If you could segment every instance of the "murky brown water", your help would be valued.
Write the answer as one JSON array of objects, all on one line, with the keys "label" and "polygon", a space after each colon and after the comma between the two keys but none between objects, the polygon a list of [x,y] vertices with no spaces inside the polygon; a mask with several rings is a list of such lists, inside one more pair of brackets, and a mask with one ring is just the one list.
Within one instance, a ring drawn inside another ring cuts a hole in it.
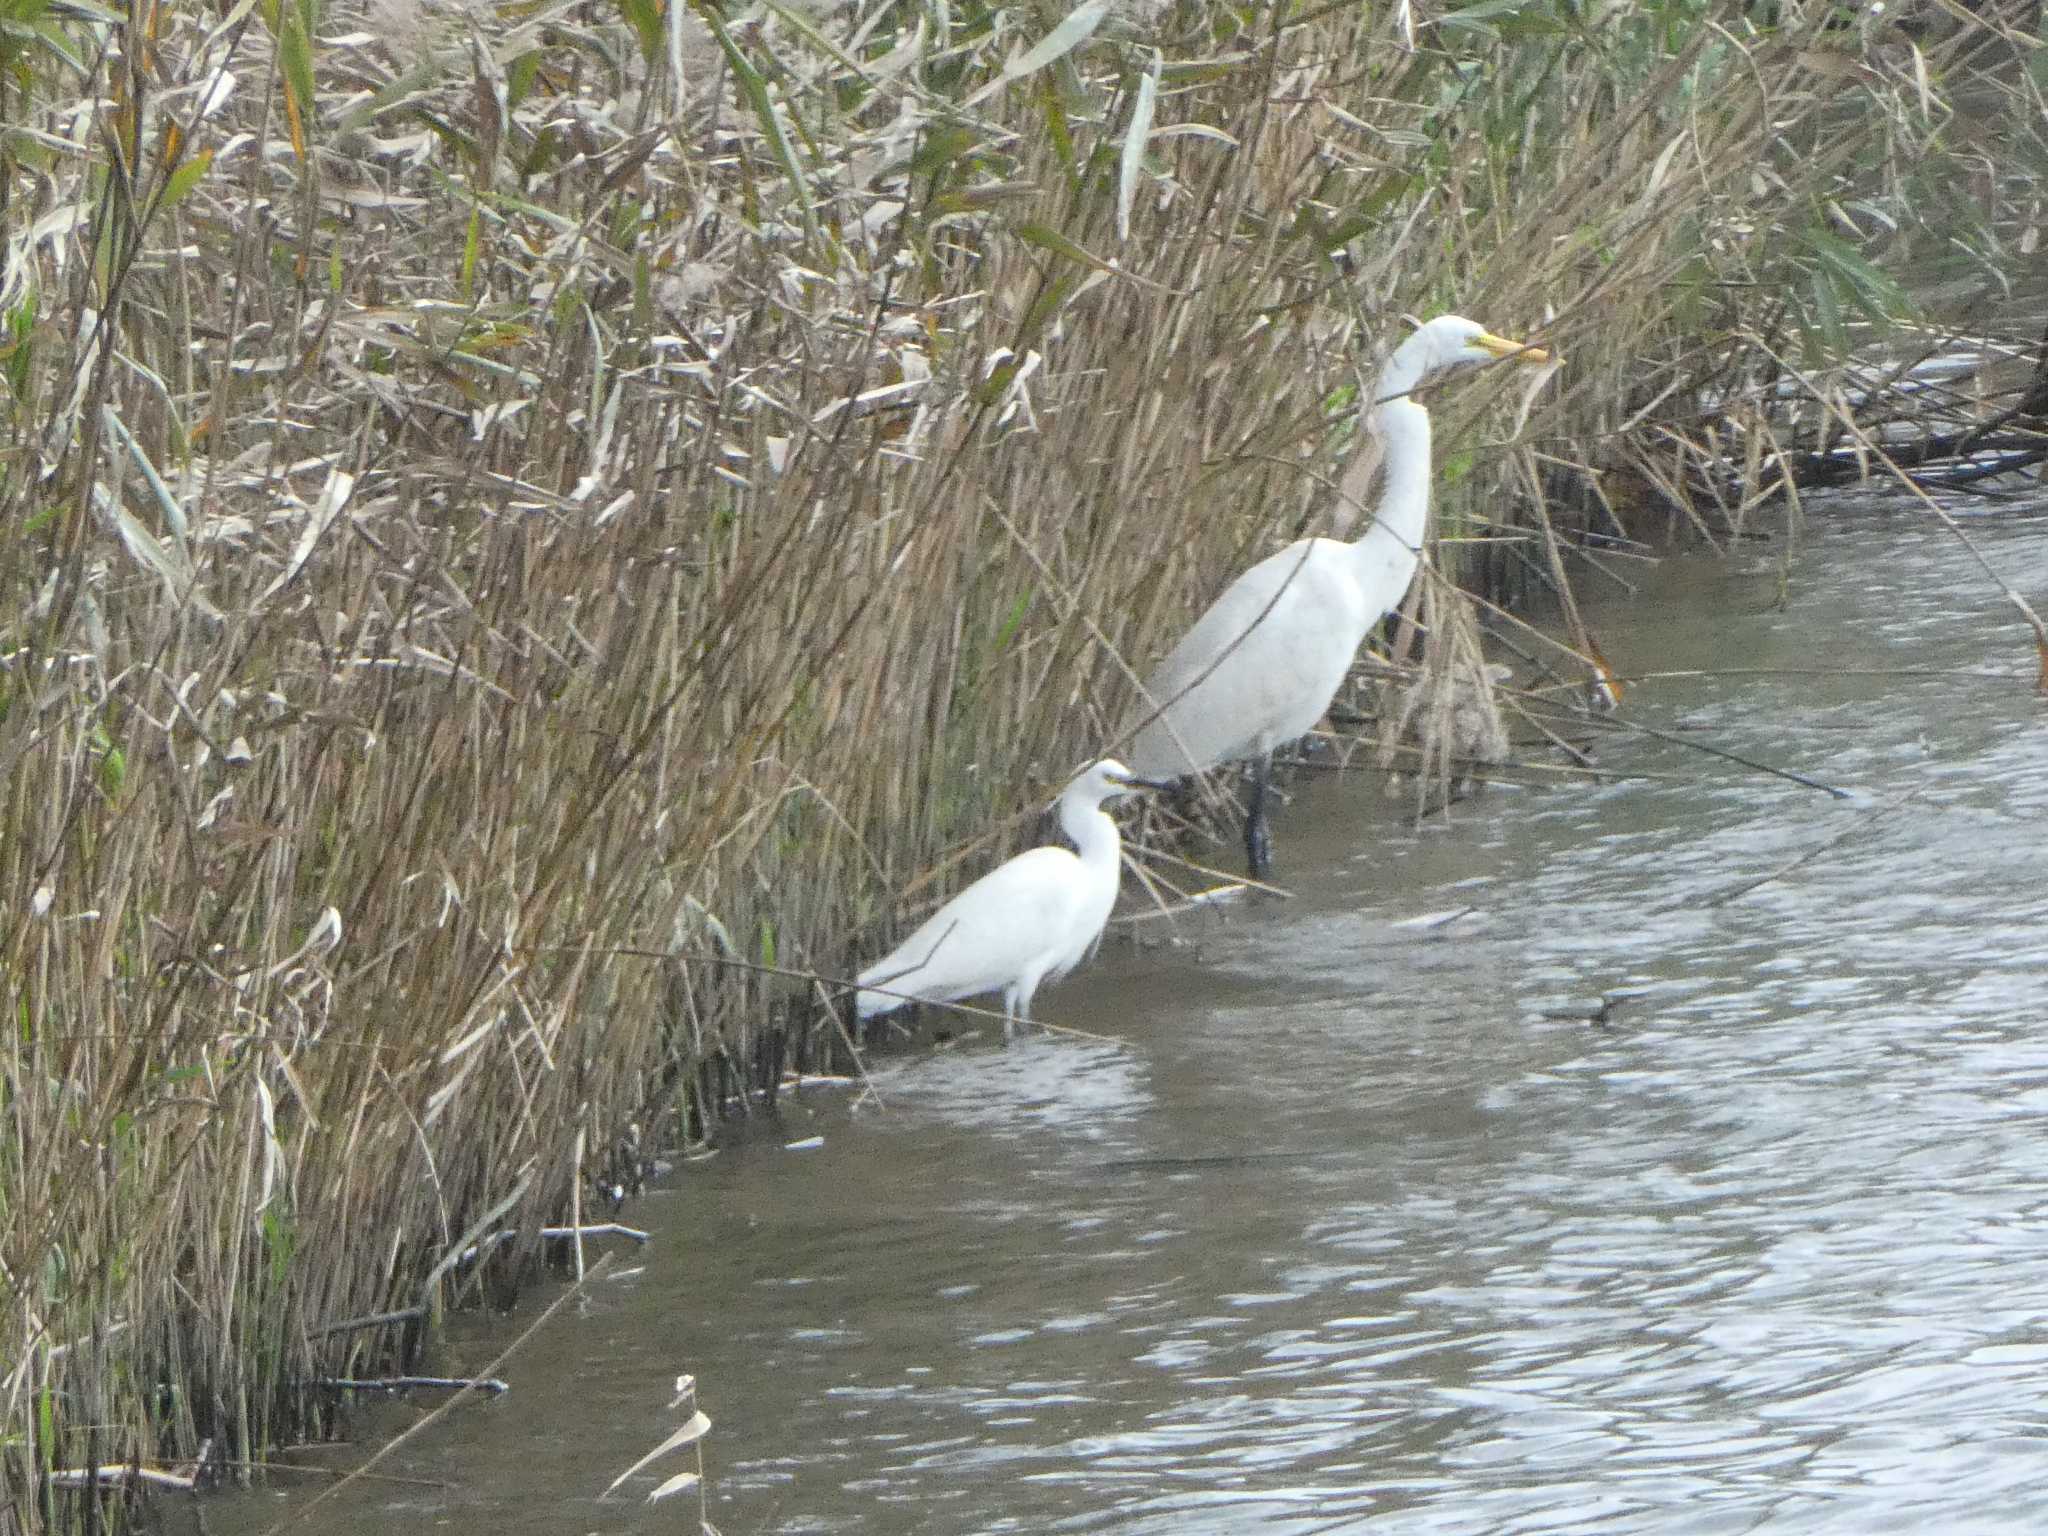
[{"label": "murky brown water", "polygon": [[[1631,699],[1629,714],[1853,789],[1849,803],[1655,741],[1613,737],[1603,760],[1673,779],[1492,792],[1418,831],[1367,775],[1307,784],[1275,824],[1280,869],[1299,895],[1185,928],[1185,949],[1119,948],[1040,1000],[1045,1016],[1113,1039],[1050,1038],[889,1064],[877,1074],[884,1113],[821,1093],[631,1212],[658,1240],[512,1361],[513,1393],[456,1415],[384,1468],[446,1485],[352,1494],[326,1529],[435,1524],[510,1532],[686,1530],[691,1510],[594,1496],[665,1431],[672,1378],[692,1371],[710,1416],[711,1518],[723,1532],[1719,1532],[2040,1531],[2048,1526],[2048,712],[2033,696],[2027,633],[1950,537],[1911,512],[1856,510],[1814,530],[1777,613],[1774,569],[1675,561],[1595,622],[1618,667],[1819,668],[1814,675],[1662,682]],[[2004,513],[1971,529],[2013,585],[2048,602],[2048,522]],[[2008,680],[1849,676],[1852,668],[2003,669]],[[279,1512],[269,1495],[213,1507],[217,1532]],[[1617,989],[1644,989],[1603,1028],[1574,1018]],[[1842,840],[1773,884],[1711,903],[1834,837]],[[457,1342],[480,1364],[511,1336],[498,1320]]]}]

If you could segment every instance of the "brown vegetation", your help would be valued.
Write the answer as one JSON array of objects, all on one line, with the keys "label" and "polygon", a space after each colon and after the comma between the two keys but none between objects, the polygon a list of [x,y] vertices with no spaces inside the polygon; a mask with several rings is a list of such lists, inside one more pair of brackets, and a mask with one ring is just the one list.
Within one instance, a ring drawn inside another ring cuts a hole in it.
[{"label": "brown vegetation", "polygon": [[[1526,420],[1487,378],[1438,403],[1443,576],[1503,596],[1566,580],[1583,530],[1611,531],[1600,475],[1625,470],[1685,503],[1705,462],[1744,465],[1749,489],[1689,515],[1711,531],[1750,516],[1785,362],[1824,375],[1859,327],[1897,316],[1896,260],[1959,251],[1996,273],[2002,204],[1960,208],[1948,129],[1960,90],[2039,95],[1994,7],[1937,39],[1782,3],[1768,26],[1726,6],[1112,6],[573,4],[184,7],[0,0],[0,754],[1,1270],[7,1301],[0,1412],[0,1529],[62,1526],[85,1506],[55,1471],[214,1457],[238,1469],[332,1420],[316,1378],[370,1374],[476,1268],[463,1254],[499,1228],[530,1235],[488,1250],[517,1267],[581,1189],[631,1180],[649,1143],[694,1133],[842,1042],[828,980],[1012,844],[1046,789],[1105,746],[1140,671],[1232,571],[1327,514],[1350,451],[1356,380],[1407,315],[1456,308],[1571,359]],[[1439,583],[1423,615],[1462,643],[1409,653],[1479,663],[1465,600]]]}]

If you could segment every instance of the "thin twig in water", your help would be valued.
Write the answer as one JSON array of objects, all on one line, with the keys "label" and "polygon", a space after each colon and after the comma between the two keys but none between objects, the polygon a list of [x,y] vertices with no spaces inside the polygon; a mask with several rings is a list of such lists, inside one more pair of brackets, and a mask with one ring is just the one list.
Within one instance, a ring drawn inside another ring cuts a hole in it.
[{"label": "thin twig in water", "polygon": [[1791,770],[1777,767],[1714,745],[1636,722],[1612,717],[1587,717],[1586,724],[1600,728],[1645,736],[1702,753],[1845,800],[1855,798],[1850,791],[1833,786]]},{"label": "thin twig in water", "polygon": [[1916,799],[1924,792],[1925,786],[1916,786],[1892,800],[1865,813],[1849,825],[1789,862],[1756,879],[1750,880],[1708,898],[1697,905],[1710,908],[1721,906],[1799,869],[1817,857]]},{"label": "thin twig in water", "polygon": [[392,1324],[423,1321],[426,1315],[425,1308],[416,1306],[344,1320],[311,1331],[310,1336],[316,1338]]},{"label": "thin twig in water", "polygon": [[[304,1529],[304,1521],[312,1511],[370,1471],[416,1434],[438,1421],[469,1396],[473,1388],[465,1387],[379,1448],[361,1467],[356,1469],[265,1530],[262,1536],[283,1536],[288,1529]],[[587,1272],[582,1280],[569,1286],[487,1366],[483,1379],[489,1379],[572,1299],[580,1295],[588,1285],[606,1272],[614,1256],[607,1252]]]},{"label": "thin twig in water", "polygon": [[855,1045],[838,1010],[833,1004],[822,981],[814,982],[814,989],[820,1006],[832,1021],[855,1066],[863,1090],[853,1103],[856,1108],[872,1097],[877,1109],[886,1113],[886,1108],[876,1090],[859,1051]]},{"label": "thin twig in water", "polygon": [[1234,875],[1166,851],[1127,843],[1128,852],[1155,863],[1171,864],[1192,873],[1223,884],[1240,886],[1284,899],[1292,899],[1293,893],[1287,889],[1247,875]]},{"label": "thin twig in water", "polygon": [[403,1375],[377,1378],[352,1378],[318,1377],[308,1378],[305,1384],[310,1387],[341,1391],[372,1391],[393,1392],[417,1389],[480,1391],[495,1396],[510,1391],[510,1384],[499,1378],[453,1377]]},{"label": "thin twig in water", "polygon": [[[276,1472],[327,1478],[357,1476],[371,1482],[428,1489],[444,1489],[450,1486],[447,1480],[409,1477],[399,1475],[360,1471],[351,1473],[347,1469],[306,1465],[276,1460],[245,1460],[226,1458],[212,1464],[224,1468],[241,1468],[268,1473]],[[287,1450],[321,1450],[333,1448],[350,1449],[349,1442],[336,1441],[317,1445],[283,1448]]]}]

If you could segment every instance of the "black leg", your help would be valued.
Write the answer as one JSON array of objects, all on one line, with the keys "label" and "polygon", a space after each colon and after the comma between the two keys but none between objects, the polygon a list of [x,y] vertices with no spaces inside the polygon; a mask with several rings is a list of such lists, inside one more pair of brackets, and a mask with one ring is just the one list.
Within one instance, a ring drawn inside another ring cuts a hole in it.
[{"label": "black leg", "polygon": [[1271,770],[1271,754],[1263,754],[1253,761],[1251,786],[1245,822],[1245,842],[1249,871],[1253,878],[1262,880],[1268,877],[1271,863],[1271,845],[1265,817],[1265,807]]}]

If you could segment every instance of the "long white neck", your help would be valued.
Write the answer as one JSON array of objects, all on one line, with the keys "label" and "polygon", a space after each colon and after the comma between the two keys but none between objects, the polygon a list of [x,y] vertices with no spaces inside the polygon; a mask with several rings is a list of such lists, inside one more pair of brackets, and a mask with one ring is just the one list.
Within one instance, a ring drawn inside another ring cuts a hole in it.
[{"label": "long white neck", "polygon": [[1361,535],[1360,544],[1373,537],[1376,528],[1411,551],[1419,550],[1424,536],[1429,505],[1432,451],[1431,424],[1428,410],[1405,396],[1381,403],[1373,414],[1374,425],[1384,444],[1383,491],[1370,525]]},{"label": "long white neck", "polygon": [[1105,864],[1114,867],[1120,862],[1120,837],[1115,823],[1082,786],[1074,786],[1063,793],[1058,804],[1060,823],[1065,834],[1075,845],[1083,862],[1090,865]]},{"label": "long white neck", "polygon": [[1436,349],[1426,329],[1418,329],[1407,337],[1393,352],[1378,377],[1375,403],[1380,404],[1407,398],[1428,373]]}]

